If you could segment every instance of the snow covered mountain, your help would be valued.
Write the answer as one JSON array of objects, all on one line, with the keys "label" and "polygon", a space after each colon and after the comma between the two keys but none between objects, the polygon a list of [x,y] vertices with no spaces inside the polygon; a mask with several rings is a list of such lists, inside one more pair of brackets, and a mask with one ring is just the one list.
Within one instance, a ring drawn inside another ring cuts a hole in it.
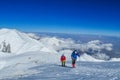
[{"label": "snow covered mountain", "polygon": [[34,39],[30,37],[26,34],[21,32],[14,29],[0,29],[0,39],[1,47],[4,41],[7,45],[9,43],[11,46],[11,52],[15,54],[24,53],[24,52],[37,51],[51,52],[51,50],[48,50],[50,49],[46,47],[41,43]]},{"label": "snow covered mountain", "polygon": [[[102,80],[119,80],[119,74],[120,68],[119,70],[120,65],[116,62],[112,62],[115,61],[120,61],[120,59],[116,58],[108,58],[110,57],[102,52],[100,51],[103,50],[111,51],[113,45],[110,43],[104,43],[99,40],[93,40],[86,43],[77,43],[73,40],[69,38],[66,39],[62,38],[53,37],[43,36],[36,36],[35,34],[31,33],[24,33],[14,29],[0,29],[0,41],[1,45],[0,50],[0,80],[89,80],[97,80],[95,79]],[[84,54],[79,58],[78,59],[77,67],[76,69],[72,69],[71,66],[71,54],[74,49],[78,49],[84,51]],[[60,56],[64,53],[67,58],[67,60],[66,65],[69,67],[64,68],[60,67]],[[10,54],[8,50],[8,52],[4,52],[4,48],[6,50],[5,46],[7,45],[10,44]],[[50,73],[50,75],[47,74]]]},{"label": "snow covered mountain", "polygon": [[[71,59],[70,56],[70,52],[71,54],[74,49],[78,49],[84,51],[84,54],[87,54],[85,55],[80,56],[83,57],[83,61],[88,60],[88,61],[92,61],[94,57],[94,62],[95,60],[97,61],[101,59],[102,60],[110,59],[109,58],[109,56],[99,51],[103,50],[101,49],[111,51],[112,49],[112,44],[110,43],[102,43],[101,41],[97,40],[90,41],[87,43],[77,43],[73,40],[69,38],[65,39],[64,38],[50,37],[47,36],[43,37],[34,35],[36,34],[30,33],[24,33],[14,29],[0,29],[0,36],[1,50],[2,53],[2,50],[5,45],[10,44],[11,52],[11,53],[15,54],[19,54],[29,52],[36,51],[40,52],[40,51],[44,52],[53,53],[51,54],[58,53],[59,55],[63,54],[67,55],[69,60]],[[4,46],[3,44],[4,42]],[[91,57],[88,57],[89,56]]]}]

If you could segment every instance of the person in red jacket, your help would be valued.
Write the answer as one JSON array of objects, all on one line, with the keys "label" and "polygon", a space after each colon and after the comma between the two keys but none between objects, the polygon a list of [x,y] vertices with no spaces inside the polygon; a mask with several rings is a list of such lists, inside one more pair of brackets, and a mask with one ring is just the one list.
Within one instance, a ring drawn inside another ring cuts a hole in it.
[{"label": "person in red jacket", "polygon": [[66,60],[66,56],[63,54],[62,53],[61,59],[60,59],[63,67],[65,67]]}]

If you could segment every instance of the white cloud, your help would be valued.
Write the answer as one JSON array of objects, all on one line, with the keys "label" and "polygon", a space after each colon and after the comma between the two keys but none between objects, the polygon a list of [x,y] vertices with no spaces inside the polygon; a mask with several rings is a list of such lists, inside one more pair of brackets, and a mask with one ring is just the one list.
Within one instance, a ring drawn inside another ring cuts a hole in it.
[{"label": "white cloud", "polygon": [[84,51],[88,51],[90,49],[93,51],[98,51],[94,57],[93,55],[93,58],[102,59],[106,59],[104,60],[109,59],[109,56],[105,55],[104,53],[100,53],[100,51],[104,49],[110,51],[112,50],[112,44],[110,43],[102,43],[101,41],[97,40],[90,41],[87,43],[80,44],[76,43],[75,42],[75,41],[71,39],[67,39],[52,37],[44,37],[39,40],[39,41],[45,45],[48,45],[46,46],[53,48],[51,49],[56,49],[54,50],[59,51],[60,54],[64,53],[64,54],[69,52],[73,52],[70,50],[77,49]]}]

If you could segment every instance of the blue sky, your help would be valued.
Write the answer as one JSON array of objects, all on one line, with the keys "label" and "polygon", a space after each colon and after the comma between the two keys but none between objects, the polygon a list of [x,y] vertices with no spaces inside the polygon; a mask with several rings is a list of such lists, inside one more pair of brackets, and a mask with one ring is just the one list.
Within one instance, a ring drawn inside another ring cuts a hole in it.
[{"label": "blue sky", "polygon": [[19,30],[33,32],[50,32],[69,33],[74,33],[91,34],[114,35],[119,36],[120,34],[120,0],[0,0],[0,27],[13,28],[15,28]]}]

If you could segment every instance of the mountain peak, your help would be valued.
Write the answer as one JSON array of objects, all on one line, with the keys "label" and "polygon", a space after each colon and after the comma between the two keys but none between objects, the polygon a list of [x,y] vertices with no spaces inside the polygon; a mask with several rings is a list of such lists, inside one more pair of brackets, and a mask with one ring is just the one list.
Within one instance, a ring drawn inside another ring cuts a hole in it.
[{"label": "mountain peak", "polygon": [[[49,50],[47,51],[51,51],[41,43],[34,39],[30,37],[25,33],[19,31],[15,29],[11,29],[3,28],[1,29],[0,30],[0,45],[3,46],[3,44],[4,40],[6,44],[10,44],[11,48],[11,52],[16,54],[32,51],[42,51],[43,48],[45,48]],[[1,49],[0,51],[2,51]]]},{"label": "mountain peak", "polygon": [[17,31],[16,29],[12,29],[4,28],[0,28],[0,31],[12,31],[10,30],[14,31],[12,30]]}]

